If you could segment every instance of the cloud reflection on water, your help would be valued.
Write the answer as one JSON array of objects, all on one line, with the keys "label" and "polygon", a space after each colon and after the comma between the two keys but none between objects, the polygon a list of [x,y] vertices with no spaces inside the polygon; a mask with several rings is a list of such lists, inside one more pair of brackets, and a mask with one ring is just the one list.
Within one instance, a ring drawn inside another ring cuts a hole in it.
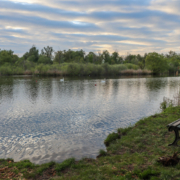
[{"label": "cloud reflection on water", "polygon": [[141,118],[153,114],[159,110],[159,106],[162,101],[164,96],[169,97],[173,97],[173,93],[177,91],[177,89],[180,85],[179,77],[163,78],[135,78],[107,79],[103,85],[100,79],[77,79],[65,78],[65,83],[60,83],[58,78],[40,78],[6,77],[2,77],[0,81],[0,158],[5,158],[12,157],[17,161],[21,159],[29,159],[36,163],[43,163],[51,160],[60,161],[70,157],[82,158],[86,156],[91,157],[95,157],[100,149],[104,148],[103,141],[109,133],[119,127],[123,127],[134,123]]}]

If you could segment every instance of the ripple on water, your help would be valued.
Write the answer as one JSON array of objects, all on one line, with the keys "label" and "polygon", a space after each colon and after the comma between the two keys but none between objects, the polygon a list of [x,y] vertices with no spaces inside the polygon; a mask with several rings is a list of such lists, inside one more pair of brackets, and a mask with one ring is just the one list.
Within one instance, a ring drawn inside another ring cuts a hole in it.
[{"label": "ripple on water", "polygon": [[163,97],[173,97],[173,93],[176,92],[179,87],[180,78],[142,78],[120,79],[106,79],[106,83],[102,84],[101,79],[81,80],[73,80],[66,78],[64,83],[59,82],[58,78],[38,78],[37,82],[33,77],[26,79],[19,77],[9,77],[4,79],[0,79],[0,158],[13,158],[17,161],[24,159],[29,159],[35,163],[44,163],[52,160],[60,162],[68,158],[73,157],[80,159],[83,157],[96,157],[100,149],[105,148],[103,142],[107,135],[120,127],[124,127],[134,123],[138,120],[144,117],[158,112],[160,102],[162,102]]}]

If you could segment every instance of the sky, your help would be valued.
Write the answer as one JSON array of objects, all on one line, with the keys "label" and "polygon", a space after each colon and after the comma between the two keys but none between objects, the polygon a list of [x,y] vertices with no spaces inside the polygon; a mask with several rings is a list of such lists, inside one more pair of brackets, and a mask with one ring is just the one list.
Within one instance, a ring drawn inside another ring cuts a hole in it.
[{"label": "sky", "polygon": [[142,54],[152,52],[167,53],[171,50],[180,53],[180,0],[63,0],[65,1],[57,0],[0,0],[0,49],[13,50],[15,54],[21,56],[26,52],[34,45],[40,50],[44,47],[51,46],[55,51],[72,49],[73,50],[78,50],[82,49],[87,53],[91,51],[96,53],[100,51],[107,50],[111,53],[115,51],[118,51],[120,55],[135,54]]}]

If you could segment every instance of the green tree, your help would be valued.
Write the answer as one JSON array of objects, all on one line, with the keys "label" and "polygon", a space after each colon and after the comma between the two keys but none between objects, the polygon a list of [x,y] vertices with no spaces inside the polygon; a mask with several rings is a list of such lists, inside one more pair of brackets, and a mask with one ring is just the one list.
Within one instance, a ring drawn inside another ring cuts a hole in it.
[{"label": "green tree", "polygon": [[18,56],[13,54],[14,52],[11,50],[0,50],[0,63],[1,65],[6,63],[13,64],[17,61],[18,61],[19,57],[18,59]]},{"label": "green tree", "polygon": [[49,58],[50,59],[52,59],[52,54],[54,51],[52,47],[48,46],[47,47],[43,47],[45,48],[41,50],[41,55],[43,55]]},{"label": "green tree", "polygon": [[110,64],[111,62],[111,58],[110,53],[106,50],[104,51],[103,51],[102,55],[105,63],[106,63]]},{"label": "green tree", "polygon": [[41,63],[44,64],[52,64],[52,60],[48,57],[44,55],[40,55],[39,60],[38,58],[38,63],[41,64]]},{"label": "green tree", "polygon": [[141,69],[144,69],[145,67],[145,60],[147,55],[145,52],[144,56],[141,56],[139,53],[136,57],[138,61],[138,64]]},{"label": "green tree", "polygon": [[85,61],[91,63],[97,64],[100,63],[101,59],[100,61],[99,55],[98,57],[94,52],[89,52],[85,58]]},{"label": "green tree", "polygon": [[111,64],[118,64],[119,62],[119,53],[115,51],[115,52],[112,53],[111,58]]},{"label": "green tree", "polygon": [[128,54],[125,58],[124,63],[133,63],[133,65],[136,61],[137,63],[136,56],[137,55]]},{"label": "green tree", "polygon": [[64,56],[63,51],[58,51],[56,52],[55,53],[55,57],[53,61],[54,62],[60,63],[59,64],[64,62]]},{"label": "green tree", "polygon": [[175,55],[170,57],[171,58],[168,58],[169,72],[172,73],[176,73],[174,72],[179,71],[180,61],[180,56],[176,54]]},{"label": "green tree", "polygon": [[150,53],[147,55],[145,60],[146,66],[149,70],[153,71],[153,73],[160,73],[166,71],[168,67],[166,58],[164,58],[164,56],[155,52],[151,53]]},{"label": "green tree", "polygon": [[26,52],[23,56],[24,59],[29,61],[32,62],[38,62],[39,55],[39,51],[35,46],[34,44],[29,50],[29,52]]}]

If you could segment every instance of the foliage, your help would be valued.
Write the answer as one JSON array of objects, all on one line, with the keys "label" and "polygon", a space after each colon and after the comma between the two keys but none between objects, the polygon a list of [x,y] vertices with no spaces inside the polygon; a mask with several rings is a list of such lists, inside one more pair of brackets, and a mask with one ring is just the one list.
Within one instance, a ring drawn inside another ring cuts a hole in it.
[{"label": "foliage", "polygon": [[138,70],[139,68],[139,66],[131,63],[127,63],[125,64],[127,68],[127,69],[131,69]]},{"label": "foliage", "polygon": [[11,64],[15,63],[18,59],[18,56],[13,54],[13,51],[11,50],[0,50],[0,65],[2,65],[6,63],[7,65],[7,63]]},{"label": "foliage", "polygon": [[[129,54],[126,56],[120,56],[118,52],[116,51],[111,54],[108,50],[100,51],[97,53],[93,52],[85,53],[82,49],[74,51],[70,49],[66,51],[67,50],[60,50],[56,52],[49,46],[45,47],[41,50],[41,54],[39,54],[39,50],[33,45],[22,57],[18,57],[12,50],[0,50],[0,62],[1,70],[1,74],[5,75],[18,74],[23,74],[24,72],[31,71],[31,73],[35,73],[35,70],[39,64],[47,65],[54,64],[56,67],[45,67],[42,74],[51,75],[71,75],[75,76],[98,75],[116,75],[149,74],[149,70],[157,74],[165,73],[178,74],[180,63],[180,54],[170,50],[168,54],[159,54],[156,52],[151,53],[142,55],[138,54],[137,55]],[[46,68],[47,72],[44,72]],[[135,71],[129,71],[131,70],[137,70]]]},{"label": "foliage", "polygon": [[146,67],[151,70],[155,73],[160,73],[166,71],[168,67],[167,62],[163,55],[159,54],[155,52],[151,53],[149,53],[146,57],[145,61],[146,63]]},{"label": "foliage", "polygon": [[41,64],[41,63],[44,64],[52,64],[52,62],[50,58],[46,56],[42,55],[41,54],[38,60],[38,63]]},{"label": "foliage", "polygon": [[35,46],[34,44],[29,50],[29,52],[26,52],[23,56],[24,59],[32,62],[37,62],[39,57],[39,51]]},{"label": "foliage", "polygon": [[51,60],[52,58],[52,54],[54,51],[52,47],[48,46],[46,47],[44,47],[41,51],[41,55],[45,56],[46,57]]}]

